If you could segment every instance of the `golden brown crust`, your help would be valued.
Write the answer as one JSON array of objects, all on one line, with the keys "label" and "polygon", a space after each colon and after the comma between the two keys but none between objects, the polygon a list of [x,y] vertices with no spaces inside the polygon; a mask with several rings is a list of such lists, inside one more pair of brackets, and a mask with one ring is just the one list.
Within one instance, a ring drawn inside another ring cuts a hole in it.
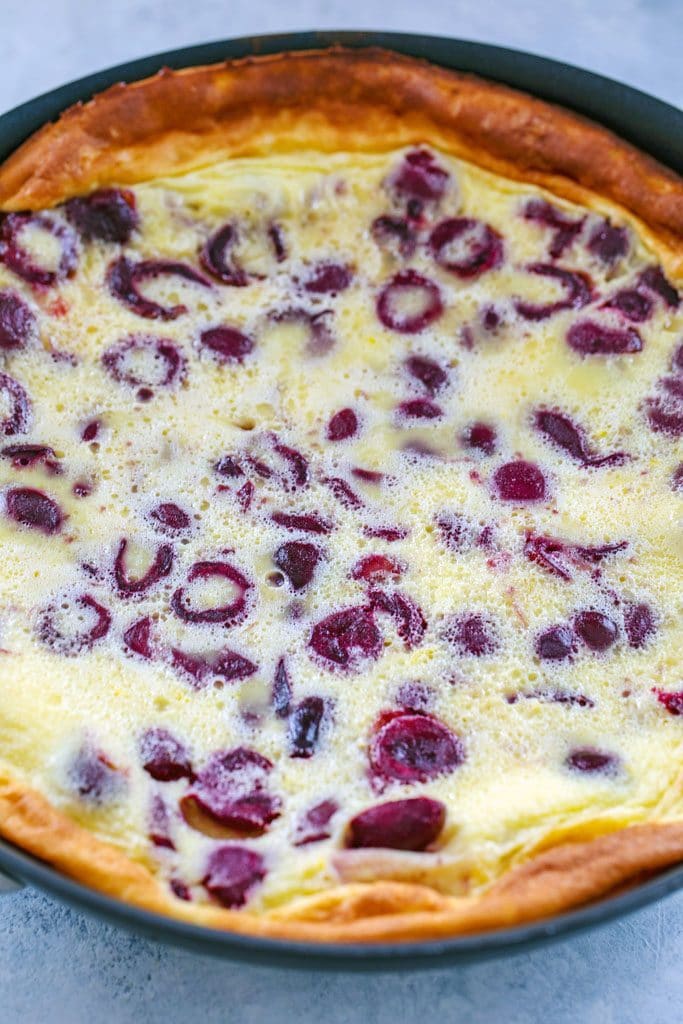
[{"label": "golden brown crust", "polygon": [[428,886],[389,881],[343,885],[262,915],[185,902],[170,897],[147,867],[134,862],[120,850],[94,836],[51,805],[43,796],[0,772],[0,834],[67,875],[100,892],[149,911],[212,928],[265,937],[322,942],[399,942],[489,931],[552,916],[609,895],[643,875],[665,869],[683,859],[683,822],[636,825],[594,838],[567,842],[539,853],[506,874],[483,895],[465,898],[444,896]]},{"label": "golden brown crust", "polygon": [[[75,106],[26,142],[0,169],[0,210],[41,209],[98,186],[135,183],[163,174],[180,172],[223,158],[307,149],[373,151],[426,142],[504,176],[537,185],[574,201],[608,210],[615,208],[635,220],[674,276],[683,273],[683,181],[599,126],[511,89],[379,50],[334,51],[285,54],[175,72],[165,71],[140,83],[115,86],[88,103]],[[550,916],[598,899],[643,876],[683,860],[683,822],[630,826],[593,838],[579,838],[538,853],[510,871],[481,896],[450,897],[427,885],[388,880],[347,884],[261,915],[174,900],[146,867],[73,822],[40,795],[0,772],[0,835],[94,889],[153,912],[245,934],[319,941],[405,941],[484,931]]]},{"label": "golden brown crust", "polygon": [[579,202],[606,201],[633,215],[658,241],[681,269],[680,244],[683,239],[683,183],[681,179],[603,128],[565,110],[497,84],[376,49],[334,50],[281,54],[175,71],[164,70],[144,81],[114,86],[87,103],[74,106],[31,138],[0,167],[0,210],[41,209],[98,186],[139,182],[161,174],[180,172],[221,158],[298,150],[382,150],[415,143],[430,143],[502,175],[532,183]]}]

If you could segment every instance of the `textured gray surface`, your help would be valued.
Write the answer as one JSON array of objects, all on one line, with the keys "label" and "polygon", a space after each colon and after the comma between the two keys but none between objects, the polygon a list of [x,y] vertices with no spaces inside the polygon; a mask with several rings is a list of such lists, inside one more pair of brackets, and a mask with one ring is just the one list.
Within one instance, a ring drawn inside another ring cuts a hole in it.
[{"label": "textured gray surface", "polygon": [[[54,1024],[106,1021],[114,1024],[199,1021],[205,1024],[235,1020],[249,1024],[291,1021],[300,1024],[382,1024],[416,1020],[425,1013],[435,1020],[499,1024],[675,1024],[683,1020],[683,895],[594,933],[543,950],[485,964],[415,974],[364,976],[314,974],[234,965],[155,945],[88,919],[30,890],[0,899],[0,1023],[50,1021]],[[254,0],[242,5],[221,0],[114,0],[106,4],[89,0],[1,0],[0,107],[6,108],[89,71],[154,51],[234,35],[320,27],[366,27],[438,33],[488,41],[541,53],[612,75],[679,105],[683,104],[683,3],[679,0],[567,0],[558,5],[551,0],[430,0],[429,5],[397,0],[288,0]]]}]

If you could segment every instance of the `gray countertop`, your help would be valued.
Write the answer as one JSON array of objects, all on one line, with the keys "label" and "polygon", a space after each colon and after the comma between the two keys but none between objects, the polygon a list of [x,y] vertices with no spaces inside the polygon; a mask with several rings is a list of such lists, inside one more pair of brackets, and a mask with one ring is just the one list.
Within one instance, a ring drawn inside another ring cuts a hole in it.
[{"label": "gray countertop", "polygon": [[[533,952],[477,965],[417,973],[365,976],[286,971],[232,964],[157,945],[84,917],[30,889],[0,899],[0,1020],[2,1024],[128,1022],[169,1024],[196,1020],[206,1024],[235,1020],[249,1024],[268,1022],[380,1024],[417,1020],[425,1011],[434,1020],[520,1024],[676,1024],[683,1019],[683,894],[595,932]],[[429,5],[399,0],[293,0],[251,0],[247,5],[215,0],[1,0],[0,108],[6,109],[45,90],[102,67],[159,50],[241,34],[330,27],[381,28],[443,34],[513,46],[574,63],[626,81],[680,106],[683,102],[683,3],[679,0],[523,0],[430,0]]]}]

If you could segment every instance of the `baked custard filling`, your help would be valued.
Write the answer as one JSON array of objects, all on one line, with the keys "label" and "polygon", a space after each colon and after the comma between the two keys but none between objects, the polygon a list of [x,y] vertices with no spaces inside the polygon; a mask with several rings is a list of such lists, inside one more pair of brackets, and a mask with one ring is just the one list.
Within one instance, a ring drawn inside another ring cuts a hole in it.
[{"label": "baked custard filling", "polygon": [[477,894],[522,859],[567,837],[588,837],[636,823],[682,819],[683,320],[678,295],[633,223],[607,204],[585,209],[425,147],[375,154],[309,154],[232,160],[123,189],[102,189],[43,213],[7,214],[0,225],[0,768],[43,794],[66,815],[148,867],[181,899],[264,911],[351,880],[419,880],[452,895]]}]

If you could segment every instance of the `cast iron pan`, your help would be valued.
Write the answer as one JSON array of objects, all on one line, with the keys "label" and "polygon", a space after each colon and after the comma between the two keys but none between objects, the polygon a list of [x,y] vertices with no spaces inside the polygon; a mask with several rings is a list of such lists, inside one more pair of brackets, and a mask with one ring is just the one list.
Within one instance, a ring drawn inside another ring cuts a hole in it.
[{"label": "cast iron pan", "polygon": [[[683,175],[683,113],[662,102],[613,80],[547,59],[494,46],[446,38],[396,33],[327,31],[248,37],[200,45],[143,58],[83,78],[23,104],[0,117],[0,160],[4,159],[28,136],[67,107],[121,81],[132,81],[151,75],[163,67],[179,68],[257,54],[327,47],[335,43],[358,47],[374,45],[419,57],[444,66],[497,80],[574,110],[601,123]],[[415,943],[372,945],[325,945],[247,937],[214,931],[157,915],[109,898],[76,883],[9,844],[0,842],[0,869],[7,874],[7,887],[12,887],[12,879],[37,886],[69,904],[151,938],[231,959],[308,969],[382,970],[428,967],[489,958],[529,948],[632,912],[683,887],[683,864],[617,896],[546,921],[486,934]]]}]

